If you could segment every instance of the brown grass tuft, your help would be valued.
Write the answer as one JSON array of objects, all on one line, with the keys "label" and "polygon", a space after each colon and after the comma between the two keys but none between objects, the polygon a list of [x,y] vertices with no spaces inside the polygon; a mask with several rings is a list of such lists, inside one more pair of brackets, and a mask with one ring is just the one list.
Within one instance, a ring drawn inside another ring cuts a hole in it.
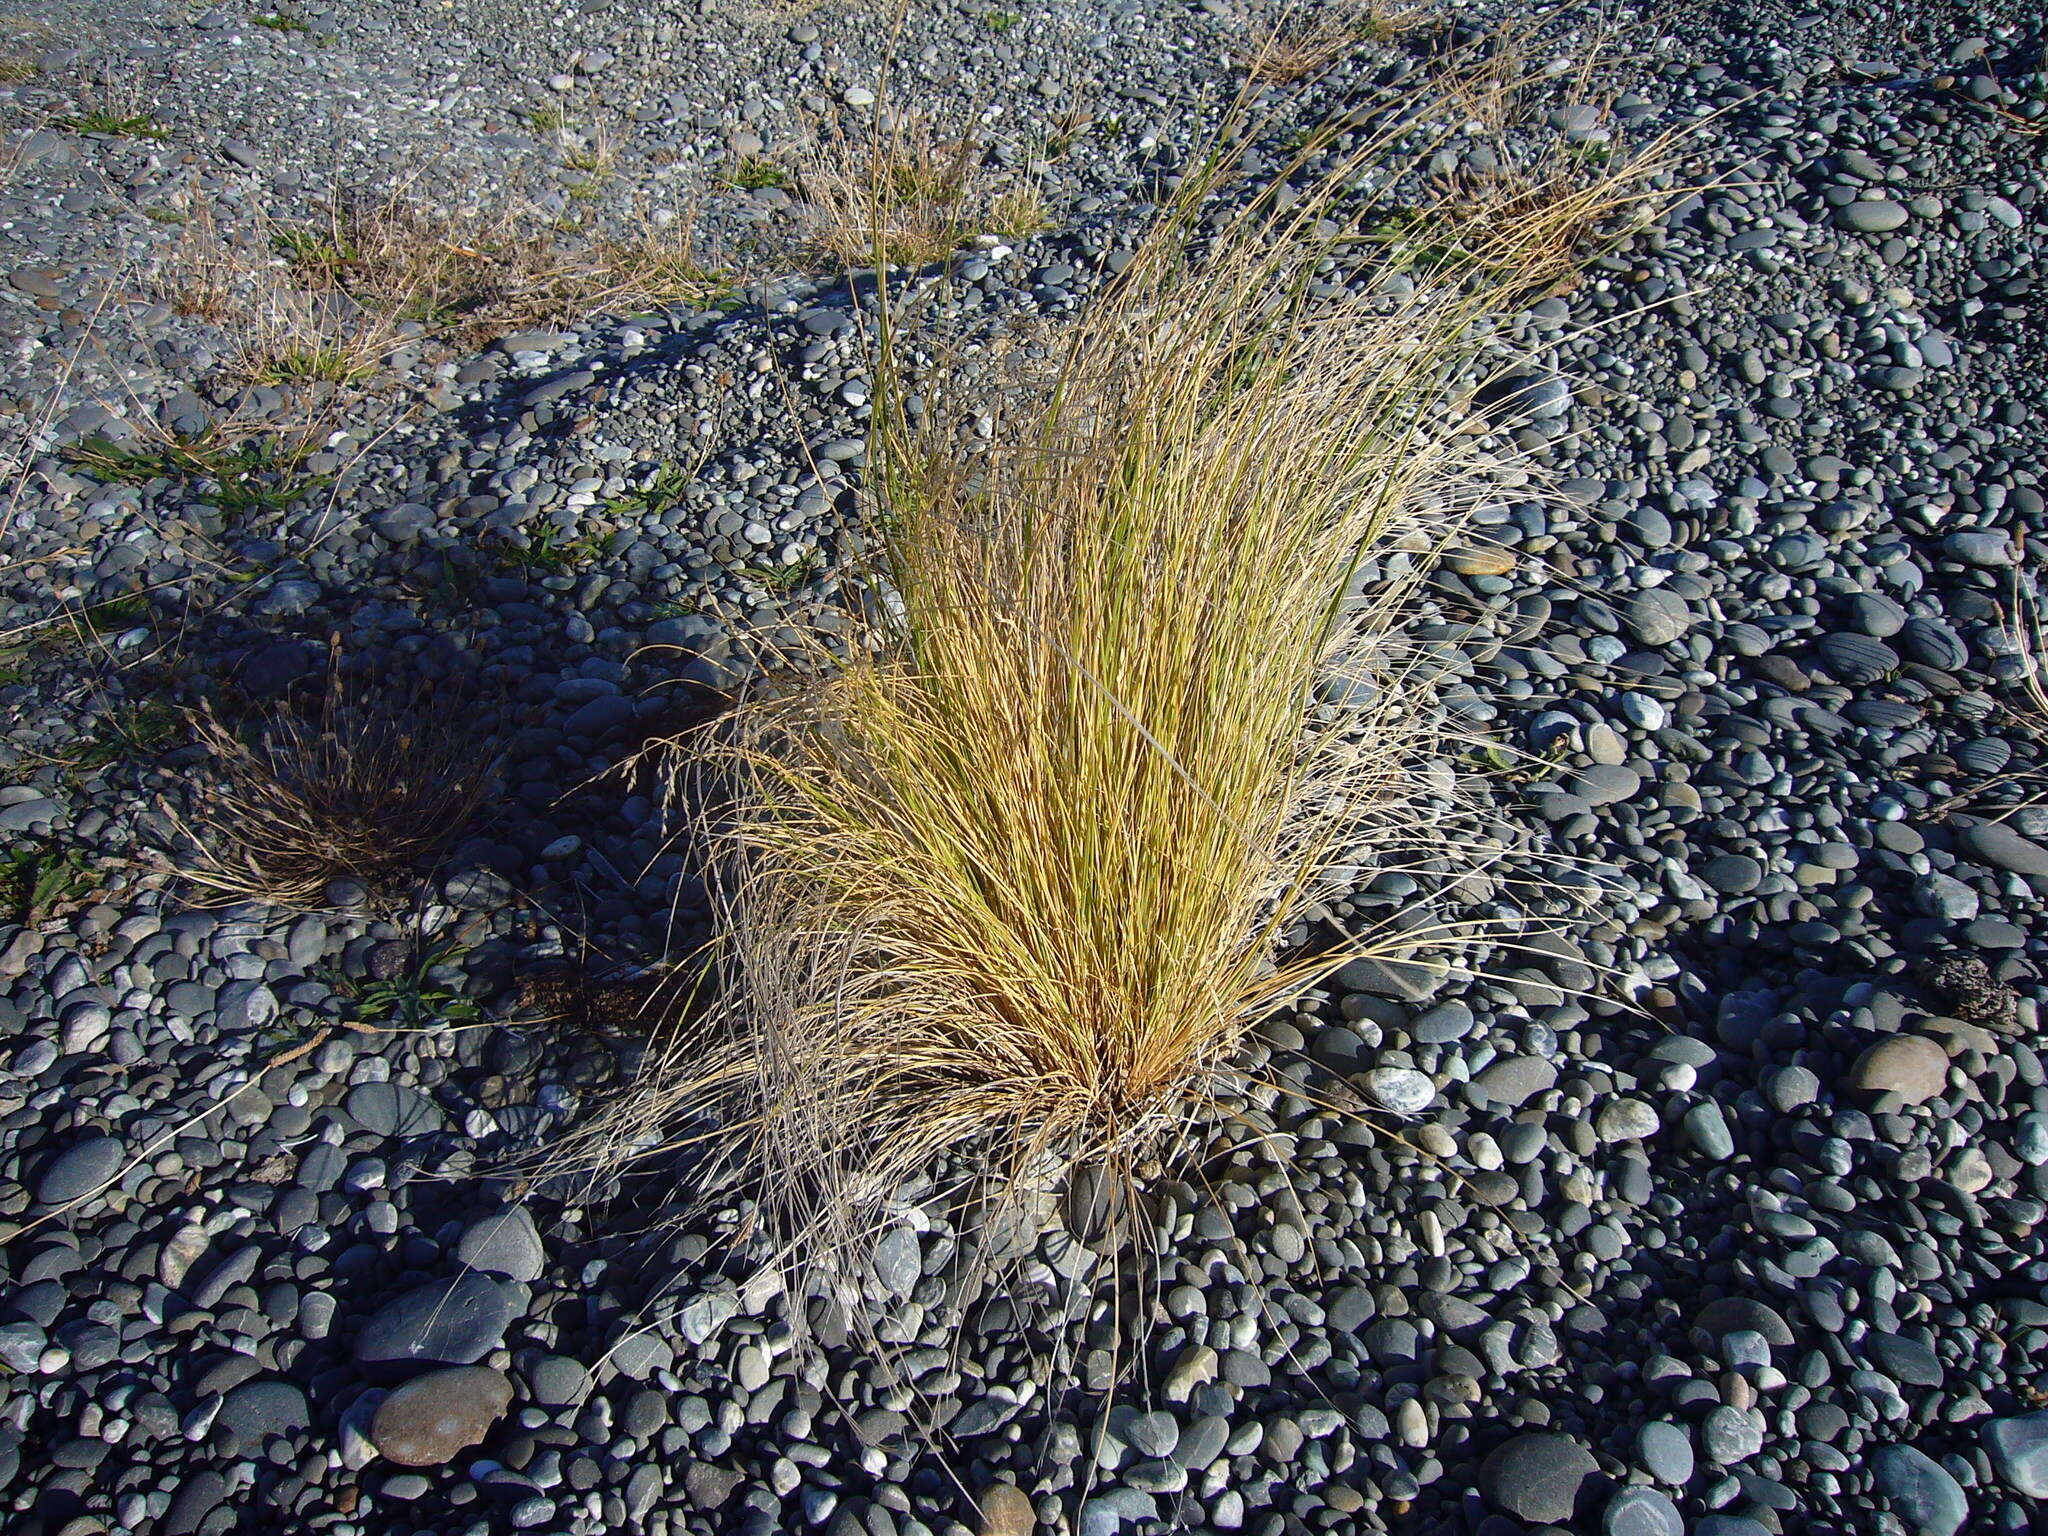
[{"label": "brown grass tuft", "polygon": [[863,130],[836,129],[820,137],[798,161],[799,218],[806,242],[844,266],[922,266],[947,258],[972,236],[989,233],[1031,235],[1051,225],[1042,191],[1033,183],[1000,175],[987,162],[985,144],[973,130],[915,113],[903,113]]},{"label": "brown grass tuft", "polygon": [[174,866],[204,901],[216,904],[253,900],[291,907],[320,907],[330,882],[346,876],[377,890],[416,869],[448,846],[481,802],[490,778],[488,753],[477,732],[474,700],[450,697],[424,683],[406,685],[347,676],[333,662],[316,707],[286,699],[240,729],[224,722],[208,707],[191,713],[195,735],[211,756],[212,778],[197,789],[189,814],[170,813],[188,848]]},{"label": "brown grass tuft", "polygon": [[693,220],[625,219],[603,234],[559,227],[536,208],[517,200],[488,214],[438,208],[404,193],[337,198],[321,219],[294,224],[265,218],[230,229],[203,205],[192,213],[160,277],[164,295],[182,311],[217,323],[237,341],[233,372],[256,382],[349,383],[367,376],[401,347],[420,339],[468,349],[518,330],[571,320],[609,307],[709,302],[728,292],[726,279],[699,256]]},{"label": "brown grass tuft", "polygon": [[1673,176],[1682,159],[1681,135],[1667,132],[1636,146],[1610,140],[1568,145],[1555,134],[1502,143],[1497,166],[1482,173],[1464,170],[1428,180],[1415,204],[1386,210],[1374,220],[1368,232],[1397,267],[1421,271],[1477,273],[1525,302],[1571,287],[1589,260],[1616,246],[1682,196]]},{"label": "brown grass tuft", "polygon": [[1429,5],[1401,0],[1325,0],[1321,4],[1288,2],[1250,22],[1237,59],[1250,78],[1264,84],[1291,84],[1321,72],[1369,43],[1389,41],[1430,25],[1434,13]]}]

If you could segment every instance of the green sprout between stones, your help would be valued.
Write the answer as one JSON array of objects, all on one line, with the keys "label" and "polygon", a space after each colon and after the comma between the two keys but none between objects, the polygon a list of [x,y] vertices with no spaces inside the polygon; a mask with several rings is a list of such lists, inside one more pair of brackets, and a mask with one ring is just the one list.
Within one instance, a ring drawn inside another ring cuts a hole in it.
[{"label": "green sprout between stones", "polygon": [[96,109],[88,112],[63,115],[52,119],[53,126],[78,133],[146,139],[160,143],[170,137],[171,128],[146,114],[124,114],[105,109]]},{"label": "green sprout between stones", "polygon": [[305,228],[292,228],[279,231],[272,238],[272,247],[295,271],[333,281],[340,273],[360,263],[360,253],[352,244],[333,233]]},{"label": "green sprout between stones", "polygon": [[814,550],[806,553],[797,560],[786,564],[771,566],[752,565],[740,568],[736,574],[774,593],[785,593],[795,589],[820,571],[823,566],[823,556]]},{"label": "green sprout between stones", "polygon": [[344,347],[330,344],[287,347],[266,362],[257,375],[260,382],[276,384],[321,382],[335,384],[348,383],[375,373],[375,368]]},{"label": "green sprout between stones", "polygon": [[325,977],[337,993],[353,1002],[358,1023],[418,1030],[434,1025],[475,1021],[482,1011],[476,1001],[434,979],[434,971],[454,963],[461,952],[454,944],[441,944],[423,952],[411,969],[386,980],[357,979],[329,970]]},{"label": "green sprout between stones", "polygon": [[627,490],[603,504],[603,511],[613,520],[660,516],[681,503],[691,482],[689,472],[682,466],[671,461],[664,461],[646,486]]},{"label": "green sprout between stones", "polygon": [[92,773],[126,759],[153,757],[170,747],[182,733],[183,718],[178,710],[158,699],[119,707],[98,718],[90,742],[70,759],[70,768],[80,774]]},{"label": "green sprout between stones", "polygon": [[91,633],[101,636],[122,633],[144,622],[150,616],[146,597],[140,593],[131,593],[85,607],[77,616]]},{"label": "green sprout between stones", "polygon": [[86,857],[79,849],[16,845],[0,853],[0,914],[23,924],[35,924],[86,894],[92,887],[91,869]]},{"label": "green sprout between stones", "polygon": [[739,190],[750,191],[774,188],[787,188],[790,180],[788,172],[770,161],[757,157],[743,157],[726,179],[729,185]]},{"label": "green sprout between stones", "polygon": [[327,477],[298,474],[311,448],[286,446],[271,438],[250,438],[230,447],[212,430],[132,447],[103,438],[90,438],[63,451],[62,458],[102,482],[146,486],[160,480],[187,480],[212,483],[212,490],[200,490],[199,497],[231,515],[283,509],[325,483]]},{"label": "green sprout between stones", "polygon": [[650,622],[698,616],[708,612],[708,605],[702,598],[685,596],[668,599],[653,605],[650,611]]},{"label": "green sprout between stones", "polygon": [[588,563],[604,552],[608,536],[602,533],[592,533],[572,537],[567,531],[553,524],[544,526],[524,547],[507,541],[498,546],[498,554],[503,563],[514,568],[548,574],[561,574]]},{"label": "green sprout between stones", "polygon": [[1398,272],[1429,273],[1477,262],[1475,254],[1461,245],[1449,223],[1413,208],[1397,208],[1367,229],[1365,238],[1384,247],[1388,265]]}]

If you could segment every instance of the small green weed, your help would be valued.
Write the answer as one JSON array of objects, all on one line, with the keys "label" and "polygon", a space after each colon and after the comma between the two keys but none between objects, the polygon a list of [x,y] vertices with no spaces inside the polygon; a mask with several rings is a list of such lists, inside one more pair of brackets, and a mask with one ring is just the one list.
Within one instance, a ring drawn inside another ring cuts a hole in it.
[{"label": "small green weed", "polygon": [[984,16],[984,25],[991,31],[1000,34],[1006,33],[1020,24],[1024,19],[1020,13],[1008,11],[995,11]]},{"label": "small green weed", "polygon": [[1472,748],[1466,755],[1467,764],[1476,772],[1504,777],[1512,783],[1531,784],[1551,778],[1565,762],[1569,749],[1563,744],[1556,745],[1540,754],[1519,753],[1490,742]]},{"label": "small green weed", "polygon": [[73,644],[83,644],[90,638],[121,634],[150,619],[149,605],[143,593],[132,593],[108,601],[76,607],[64,606],[43,622],[17,630],[18,641],[0,650],[0,682],[20,681],[35,655],[56,653]]},{"label": "small green weed", "polygon": [[134,593],[86,607],[80,615],[83,622],[96,636],[124,632],[145,621],[150,614],[146,597],[140,593]]},{"label": "small green weed", "polygon": [[433,1025],[475,1021],[482,1011],[474,1000],[435,980],[433,972],[456,961],[461,952],[450,943],[424,951],[410,970],[387,980],[356,979],[328,970],[326,978],[337,993],[353,1002],[358,1023],[419,1030]]},{"label": "small green weed", "polygon": [[567,125],[567,114],[561,110],[553,107],[540,107],[527,112],[526,119],[529,128],[536,133],[547,133],[558,132]]},{"label": "small green weed", "polygon": [[95,888],[87,856],[77,849],[18,845],[0,853],[0,912],[16,923],[33,924],[78,901]]},{"label": "small green weed", "polygon": [[672,509],[682,501],[691,482],[689,472],[682,466],[666,460],[656,471],[648,485],[627,491],[605,503],[603,510],[613,520],[658,516]]},{"label": "small green weed", "polygon": [[727,184],[739,190],[752,191],[773,188],[787,188],[791,182],[788,172],[768,160],[757,157],[745,157],[740,160],[734,169],[726,178]]},{"label": "small green weed", "polygon": [[52,119],[52,126],[79,133],[146,139],[160,143],[170,137],[171,128],[146,114],[120,114],[103,108],[84,113],[63,115]]},{"label": "small green weed", "polygon": [[417,567],[404,579],[406,586],[427,601],[447,610],[463,610],[468,607],[486,572],[473,564],[456,562],[445,557],[427,562]]},{"label": "small green weed", "polygon": [[1429,273],[1460,266],[1469,267],[1477,263],[1477,256],[1460,243],[1450,223],[1413,208],[1396,208],[1366,228],[1364,238],[1383,247],[1388,265],[1398,272]]},{"label": "small green weed", "polygon": [[823,556],[814,550],[807,553],[795,562],[773,566],[748,566],[740,568],[736,574],[774,593],[785,593],[793,590],[818,573],[823,568]]},{"label": "small green weed", "polygon": [[181,226],[188,222],[189,216],[179,210],[162,205],[153,205],[143,209],[144,217],[157,224],[173,226]]},{"label": "small green weed", "polygon": [[549,523],[523,547],[507,542],[497,546],[501,562],[512,568],[549,574],[561,574],[586,564],[604,552],[608,535],[596,532],[572,537],[564,530]]},{"label": "small green weed", "polygon": [[172,706],[157,699],[119,707],[102,716],[95,724],[92,741],[71,759],[70,765],[75,772],[90,773],[130,758],[151,758],[169,748],[183,732],[183,716]]},{"label": "small green weed", "polygon": [[1051,114],[1047,120],[1046,131],[1040,148],[1045,158],[1057,160],[1065,157],[1081,139],[1087,136],[1096,126],[1096,119],[1081,110],[1062,110]]},{"label": "small green weed", "polygon": [[252,19],[257,26],[281,33],[310,33],[312,29],[308,23],[291,11],[281,10],[276,12],[256,14]]},{"label": "small green weed", "polygon": [[260,382],[273,383],[324,382],[336,384],[349,383],[374,373],[375,369],[340,345],[320,345],[287,347],[270,359],[257,373]]},{"label": "small green weed", "polygon": [[143,486],[165,478],[211,482],[214,488],[200,494],[223,512],[233,515],[266,510],[280,510],[325,483],[325,476],[306,476],[296,473],[311,449],[289,447],[274,438],[249,438],[229,448],[213,431],[132,447],[96,437],[62,451],[65,460],[103,482]]},{"label": "small green weed", "polygon": [[361,263],[360,253],[352,243],[333,233],[306,228],[292,228],[277,232],[272,238],[272,248],[297,272],[335,282],[343,272]]},{"label": "small green weed", "polygon": [[1025,238],[1042,233],[1052,227],[1054,222],[1042,191],[1036,183],[1023,183],[999,193],[991,200],[987,222],[991,230],[1015,238]]},{"label": "small green weed", "polygon": [[707,612],[707,605],[701,598],[681,597],[664,601],[654,605],[650,611],[650,622],[658,622],[662,620],[697,616]]}]

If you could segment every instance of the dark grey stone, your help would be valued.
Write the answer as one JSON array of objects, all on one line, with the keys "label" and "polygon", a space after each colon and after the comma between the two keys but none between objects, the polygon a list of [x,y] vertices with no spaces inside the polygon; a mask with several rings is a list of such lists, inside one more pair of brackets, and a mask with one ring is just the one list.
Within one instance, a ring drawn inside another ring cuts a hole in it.
[{"label": "dark grey stone", "polygon": [[386,1304],[367,1321],[355,1341],[355,1359],[363,1365],[465,1365],[477,1362],[500,1344],[512,1320],[512,1307],[501,1283],[482,1275],[470,1273],[445,1281],[437,1281],[405,1293]]},{"label": "dark grey stone", "polygon": [[350,1118],[366,1130],[379,1136],[400,1137],[430,1134],[444,1128],[446,1119],[439,1107],[428,1096],[409,1086],[389,1081],[361,1084],[349,1091],[344,1107]]},{"label": "dark grey stone", "polygon": [[1568,1436],[1552,1433],[1524,1433],[1500,1445],[1481,1462],[1477,1479],[1481,1492],[1492,1506],[1518,1519],[1549,1523],[1567,1522],[1583,1514],[1598,1477],[1598,1466],[1589,1450]]},{"label": "dark grey stone", "polygon": [[1879,1449],[1871,1460],[1878,1488],[1890,1499],[1895,1510],[1915,1536],[1955,1536],[1967,1520],[1969,1511],[1966,1496],[1952,1474],[1916,1447],[1890,1444]]},{"label": "dark grey stone", "polygon": [[483,1218],[465,1231],[457,1247],[457,1259],[472,1268],[522,1282],[538,1280],[545,1268],[545,1252],[531,1214],[522,1205]]},{"label": "dark grey stone", "polygon": [[36,1199],[43,1204],[60,1204],[85,1197],[116,1176],[126,1159],[121,1141],[109,1136],[90,1134],[58,1153],[46,1163],[34,1186]]},{"label": "dark grey stone", "polygon": [[1999,1478],[2012,1490],[2030,1499],[2048,1500],[2048,1410],[1986,1421],[1981,1432],[1982,1441]]},{"label": "dark grey stone", "polygon": [[1966,828],[1959,834],[1959,842],[1970,855],[1997,868],[2029,876],[2048,876],[2048,849],[2022,836],[2005,823],[1986,821]]},{"label": "dark grey stone", "polygon": [[274,1378],[250,1380],[230,1390],[224,1398],[216,1421],[234,1432],[246,1452],[254,1452],[267,1437],[296,1435],[310,1429],[312,1420],[304,1391],[294,1383]]},{"label": "dark grey stone", "polygon": [[1640,1464],[1655,1479],[1666,1486],[1681,1487],[1691,1480],[1696,1466],[1696,1458],[1690,1437],[1682,1426],[1663,1420],[1651,1420],[1642,1425],[1637,1434],[1636,1448]]}]

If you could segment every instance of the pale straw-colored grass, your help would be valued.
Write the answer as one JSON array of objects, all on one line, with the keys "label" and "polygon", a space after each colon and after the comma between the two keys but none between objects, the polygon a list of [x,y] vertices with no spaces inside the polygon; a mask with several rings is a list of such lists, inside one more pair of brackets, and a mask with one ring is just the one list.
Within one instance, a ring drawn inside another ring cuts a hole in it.
[{"label": "pale straw-colored grass", "polygon": [[[1373,262],[1369,207],[1344,198],[1385,140],[1365,146],[1278,213],[1271,197],[1214,201],[1218,173],[1192,176],[1119,279],[1078,321],[1040,379],[951,389],[895,298],[881,304],[866,489],[884,555],[835,655],[824,649],[682,748],[711,865],[719,931],[714,997],[691,1023],[653,1041],[635,1089],[555,1151],[551,1169],[615,1173],[645,1156],[701,1142],[755,1175],[754,1224],[789,1268],[867,1253],[882,1212],[945,1167],[1013,1215],[1081,1172],[1108,1214],[1138,1212],[1137,1171],[1191,1123],[1217,1115],[1250,1024],[1353,955],[1413,956],[1432,926],[1407,924],[1334,953],[1290,950],[1339,861],[1359,885],[1426,844],[1438,716],[1399,633],[1408,595],[1486,484],[1460,404],[1486,317],[1526,291],[1528,274],[1464,252],[1395,283],[1345,288],[1349,262]],[[1319,710],[1318,688],[1340,669],[1369,709]],[[886,209],[876,211],[868,265],[887,269]]]},{"label": "pale straw-colored grass", "polygon": [[1371,43],[1391,41],[1432,24],[1436,19],[1431,6],[1400,0],[1323,0],[1323,4],[1286,0],[1248,18],[1237,61],[1253,81],[1271,85],[1290,84],[1315,75]]},{"label": "pale straw-colored grass", "polygon": [[210,762],[183,809],[166,805],[165,815],[181,846],[167,861],[202,906],[257,901],[295,908],[322,907],[332,881],[349,878],[377,892],[410,875],[450,844],[482,802],[490,782],[490,752],[477,727],[478,701],[453,688],[346,674],[334,658],[316,703],[287,698],[270,705],[238,727],[206,709],[190,712],[190,723]]},{"label": "pale straw-colored grass", "polygon": [[[715,1025],[658,1047],[642,1093],[594,1134],[617,1154],[658,1142],[685,1109],[713,1107],[744,1127],[776,1250],[793,1259],[860,1247],[877,1205],[951,1149],[973,1148],[998,1190],[1020,1190],[1045,1170],[1090,1165],[1127,1188],[1133,1167],[1202,1106],[1251,1021],[1343,958],[1279,959],[1279,943],[1313,898],[1322,867],[1376,822],[1400,819],[1430,723],[1390,637],[1397,600],[1346,608],[1341,595],[1360,562],[1446,538],[1467,483],[1445,393],[1477,300],[1454,286],[1384,303],[1309,301],[1303,279],[1331,249],[1307,219],[1243,216],[1196,256],[1185,219],[1171,221],[1079,328],[1052,376],[1037,389],[908,420],[896,334],[884,335],[869,476],[887,553],[876,617],[854,636],[851,661],[743,708],[704,743],[726,796],[710,828],[727,946]],[[1338,658],[1382,688],[1382,708],[1348,732],[1303,730],[1315,687]]]}]

